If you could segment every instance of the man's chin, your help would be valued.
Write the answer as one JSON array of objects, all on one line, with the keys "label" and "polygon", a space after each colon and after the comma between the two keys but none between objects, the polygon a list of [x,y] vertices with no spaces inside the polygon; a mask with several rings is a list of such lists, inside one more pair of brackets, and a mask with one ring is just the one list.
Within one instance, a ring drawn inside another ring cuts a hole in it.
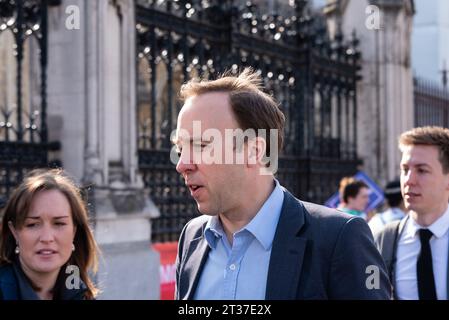
[{"label": "man's chin", "polygon": [[412,205],[409,204],[408,206],[406,205],[405,207],[407,212],[413,211],[414,212],[420,215],[424,214],[425,216],[426,210],[424,210],[419,206],[414,204]]},{"label": "man's chin", "polygon": [[420,209],[414,204],[409,202],[404,202],[405,209],[408,211],[415,211]]},{"label": "man's chin", "polygon": [[197,207],[199,212],[204,215],[212,216],[216,216],[218,214],[203,204],[202,206],[200,203],[197,203]]}]

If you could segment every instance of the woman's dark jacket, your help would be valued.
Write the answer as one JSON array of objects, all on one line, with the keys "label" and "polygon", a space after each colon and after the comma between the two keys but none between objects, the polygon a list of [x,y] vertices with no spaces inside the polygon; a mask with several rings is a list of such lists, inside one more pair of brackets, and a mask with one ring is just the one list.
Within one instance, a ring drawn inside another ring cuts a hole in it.
[{"label": "woman's dark jacket", "polygon": [[[28,279],[20,266],[20,263],[15,262],[13,263],[0,266],[0,300],[38,300],[40,299],[32,287]],[[85,299],[86,287],[84,283],[80,281],[79,289],[68,289],[65,285],[65,280],[58,293],[54,296],[53,300],[81,300]]]}]

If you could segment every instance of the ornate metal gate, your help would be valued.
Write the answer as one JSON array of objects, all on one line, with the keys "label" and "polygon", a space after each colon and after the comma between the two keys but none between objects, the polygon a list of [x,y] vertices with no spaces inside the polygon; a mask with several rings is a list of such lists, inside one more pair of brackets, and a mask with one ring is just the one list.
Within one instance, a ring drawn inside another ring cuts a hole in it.
[{"label": "ornate metal gate", "polygon": [[337,189],[339,179],[345,175],[353,174],[359,161],[356,154],[357,128],[356,82],[359,78],[359,55],[356,36],[346,42],[340,32],[330,41],[323,18],[311,16],[306,0],[297,1],[284,11],[292,13],[288,18],[277,13],[267,14],[250,2],[207,0],[150,1],[136,0],[138,90],[137,103],[139,122],[139,166],[144,178],[144,182],[161,213],[161,217],[153,224],[153,241],[167,241],[176,240],[183,225],[197,213],[196,207],[169,159],[170,134],[175,126],[180,105],[176,98],[180,85],[193,76],[212,77],[228,68],[235,71],[244,66],[251,66],[261,72],[268,90],[280,103],[287,120],[284,154],[280,158],[278,177],[283,185],[300,198],[321,203]]},{"label": "ornate metal gate", "polygon": [[435,126],[449,127],[449,90],[435,83],[416,78],[414,78],[414,99],[415,127],[432,125]]},{"label": "ornate metal gate", "polygon": [[48,152],[59,148],[59,143],[48,143],[46,104],[47,40],[47,5],[58,5],[60,1],[32,0],[0,0],[0,208],[3,206],[12,189],[21,181],[25,172],[33,168],[48,166]]}]

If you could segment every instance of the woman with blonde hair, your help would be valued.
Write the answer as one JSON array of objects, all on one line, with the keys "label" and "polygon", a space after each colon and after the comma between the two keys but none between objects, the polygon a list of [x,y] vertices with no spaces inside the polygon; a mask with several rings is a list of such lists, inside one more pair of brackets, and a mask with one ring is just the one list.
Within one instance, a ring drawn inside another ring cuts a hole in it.
[{"label": "woman with blonde hair", "polygon": [[44,170],[40,169],[32,171],[14,191],[4,209],[0,238],[0,300],[51,300],[94,299],[98,291],[89,276],[90,272],[96,273],[97,268],[97,259],[98,249],[88,222],[87,212],[79,190],[71,179],[66,176],[62,170]]}]

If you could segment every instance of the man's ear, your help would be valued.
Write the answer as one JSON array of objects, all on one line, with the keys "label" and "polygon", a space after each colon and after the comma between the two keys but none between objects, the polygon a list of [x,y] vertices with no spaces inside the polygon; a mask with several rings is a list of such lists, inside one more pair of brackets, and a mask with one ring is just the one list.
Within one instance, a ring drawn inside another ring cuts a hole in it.
[{"label": "man's ear", "polygon": [[266,141],[264,138],[260,137],[255,137],[255,138],[248,141],[248,167],[260,164],[264,165],[263,162],[264,157],[266,152]]},{"label": "man's ear", "polygon": [[8,226],[16,241],[17,243],[18,241],[18,236],[17,231],[13,225],[11,221],[8,221]]}]

